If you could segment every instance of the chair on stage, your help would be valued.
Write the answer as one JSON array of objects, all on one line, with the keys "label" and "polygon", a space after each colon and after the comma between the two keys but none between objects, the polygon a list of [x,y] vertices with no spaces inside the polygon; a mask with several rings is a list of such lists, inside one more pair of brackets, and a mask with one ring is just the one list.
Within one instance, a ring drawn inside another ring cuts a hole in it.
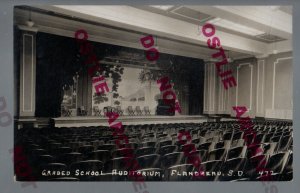
[{"label": "chair on stage", "polygon": [[149,106],[145,106],[144,109],[145,115],[151,115],[150,112]]},{"label": "chair on stage", "polygon": [[84,106],[82,106],[78,108],[78,115],[81,116],[87,116],[87,112],[88,114],[87,109],[86,111]]},{"label": "chair on stage", "polygon": [[114,108],[111,106],[107,106],[109,112],[114,112]]},{"label": "chair on stage", "polygon": [[132,106],[128,106],[128,114],[129,116],[133,115],[134,116],[135,115],[135,111],[134,111]]},{"label": "chair on stage", "polygon": [[103,110],[103,116],[106,116],[106,112],[107,114],[109,112],[107,107],[104,107]]},{"label": "chair on stage", "polygon": [[107,150],[97,150],[95,151],[89,152],[87,158],[87,159],[92,160],[98,160],[104,163],[109,160],[111,159],[111,152]]},{"label": "chair on stage", "polygon": [[140,107],[141,106],[136,106],[136,109],[135,109],[138,116],[141,116],[142,115],[142,111]]},{"label": "chair on stage", "polygon": [[152,168],[160,168],[160,155],[156,154],[147,154],[149,155],[144,155],[136,158],[141,168],[141,169]]},{"label": "chair on stage", "polygon": [[158,153],[162,156],[166,155],[167,154],[175,152],[177,148],[177,146],[173,145],[165,145],[167,146],[163,146],[159,148]]},{"label": "chair on stage", "polygon": [[110,113],[113,112],[113,108],[111,106],[107,106],[103,108],[104,117],[105,115],[106,117],[106,113]]},{"label": "chair on stage", "polygon": [[64,106],[62,108],[62,116],[66,117],[70,117],[72,112],[68,107]]},{"label": "chair on stage", "polygon": [[117,106],[116,109],[117,113],[121,116],[123,115],[124,110],[121,109],[121,106]]},{"label": "chair on stage", "polygon": [[101,116],[101,111],[98,106],[94,106],[96,107],[93,107],[93,111],[95,116]]}]

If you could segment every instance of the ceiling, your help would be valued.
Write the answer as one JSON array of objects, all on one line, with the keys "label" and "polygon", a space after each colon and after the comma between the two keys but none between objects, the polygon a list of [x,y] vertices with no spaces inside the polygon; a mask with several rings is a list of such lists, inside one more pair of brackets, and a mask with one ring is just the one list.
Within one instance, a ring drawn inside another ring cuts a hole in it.
[{"label": "ceiling", "polygon": [[[291,38],[292,30],[291,31],[292,21],[292,6],[179,6],[173,5],[175,6],[135,6],[136,8],[145,10],[190,23],[202,26],[207,22],[214,24],[217,30],[226,32],[240,36],[267,43],[282,41]],[[257,17],[257,13],[261,13],[263,11],[266,19],[268,20],[264,27],[258,26],[264,22],[253,19],[246,19],[244,10],[246,10],[250,13],[251,17]],[[285,35],[280,35],[274,31],[281,30],[280,27],[285,27],[290,28]],[[288,21],[285,26],[275,26],[275,20],[283,20],[284,22]]]},{"label": "ceiling", "polygon": [[278,53],[292,50],[292,6],[171,6],[101,6],[73,5],[41,6],[22,6],[17,8],[15,14],[15,23],[18,25],[25,25],[30,12],[36,27],[39,31],[72,37],[77,29],[84,28],[89,32],[91,40],[96,41],[135,48],[142,49],[139,39],[144,35],[150,34],[156,37],[157,45],[161,52],[208,60],[215,51],[207,48],[205,37],[202,36],[201,28],[206,22],[210,22],[216,26],[216,35],[220,38],[223,47],[231,58],[238,59],[256,56],[256,57],[268,55],[275,52]]}]

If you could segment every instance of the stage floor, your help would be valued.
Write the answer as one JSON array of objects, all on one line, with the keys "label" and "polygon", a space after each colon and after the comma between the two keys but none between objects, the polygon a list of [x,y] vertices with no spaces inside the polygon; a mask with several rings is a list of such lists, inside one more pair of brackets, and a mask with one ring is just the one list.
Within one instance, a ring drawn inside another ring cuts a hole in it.
[{"label": "stage floor", "polygon": [[[154,116],[121,116],[116,120],[121,121],[123,125],[130,125],[151,124],[172,123],[198,123],[207,122],[207,117],[199,115],[188,115],[166,116],[158,116],[152,115]],[[90,116],[78,116],[74,117],[66,117],[52,118],[52,122],[54,123],[55,127],[71,127],[92,126],[108,126],[108,118],[104,117]]]}]

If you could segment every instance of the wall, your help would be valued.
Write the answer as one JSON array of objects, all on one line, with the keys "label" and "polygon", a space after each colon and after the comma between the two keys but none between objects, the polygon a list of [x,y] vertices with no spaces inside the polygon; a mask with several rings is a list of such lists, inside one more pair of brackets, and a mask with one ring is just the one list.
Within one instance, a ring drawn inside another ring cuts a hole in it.
[{"label": "wall", "polygon": [[265,69],[266,69],[265,76],[265,93],[263,93],[264,98],[263,100],[263,104],[265,111],[265,116],[269,118],[285,118],[292,119],[293,103],[293,74],[292,53],[283,53],[275,56],[273,55],[267,58],[259,60],[261,63],[266,62]]},{"label": "wall", "polygon": [[292,83],[293,78],[292,57],[292,52],[287,52],[260,58],[251,58],[235,61],[226,67],[232,69],[238,86],[225,90],[221,81],[216,72],[215,65],[214,63],[205,63],[204,108],[204,113],[209,114],[227,114],[235,117],[235,113],[231,108],[236,105],[248,107],[248,112],[251,117],[260,117],[286,119],[292,119],[293,94]]}]

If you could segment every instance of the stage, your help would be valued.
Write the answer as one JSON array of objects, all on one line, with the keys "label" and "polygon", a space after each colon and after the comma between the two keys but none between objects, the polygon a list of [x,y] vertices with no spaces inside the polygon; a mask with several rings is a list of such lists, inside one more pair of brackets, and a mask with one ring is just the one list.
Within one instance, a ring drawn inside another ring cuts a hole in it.
[{"label": "stage", "polygon": [[[158,116],[152,115],[154,116],[119,116],[118,121],[122,122],[123,125],[129,125],[152,124],[173,123],[198,123],[207,122],[207,117],[199,115],[188,115],[166,116]],[[104,117],[90,116],[77,116],[75,117],[65,117],[53,118],[51,119],[52,125],[53,123],[55,127],[72,127],[93,126],[97,126],[101,125],[104,126],[108,126],[108,121],[107,123],[108,118]]]}]

